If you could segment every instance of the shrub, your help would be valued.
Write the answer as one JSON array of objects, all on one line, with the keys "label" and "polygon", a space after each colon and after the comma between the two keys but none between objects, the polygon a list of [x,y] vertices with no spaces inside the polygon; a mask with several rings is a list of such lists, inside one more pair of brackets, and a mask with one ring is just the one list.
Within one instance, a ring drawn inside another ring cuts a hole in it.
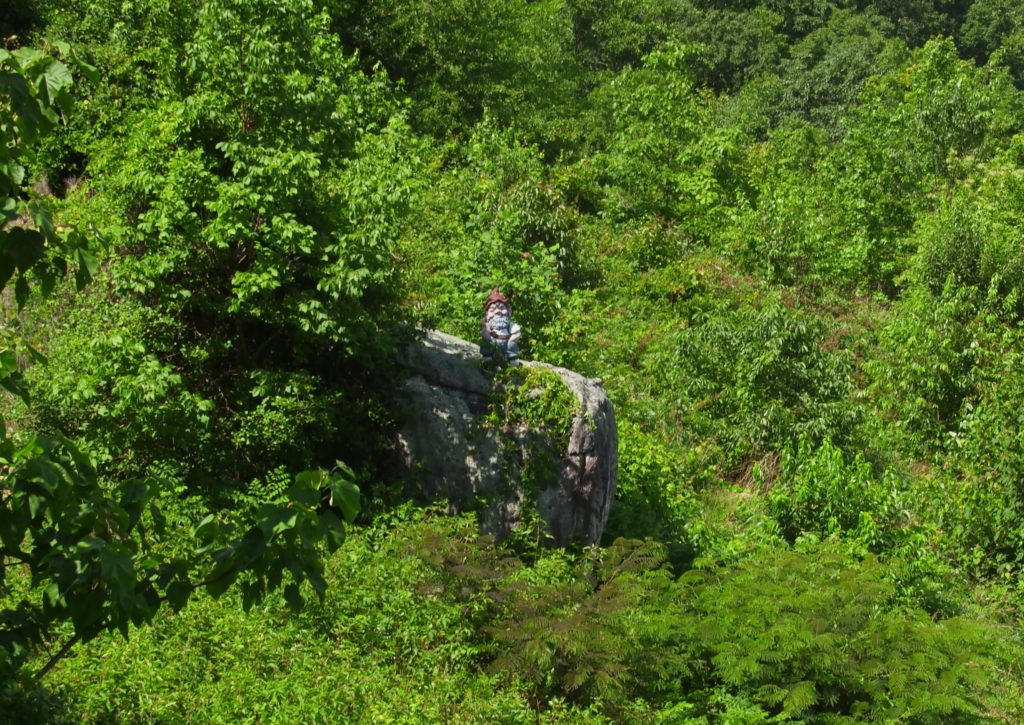
[{"label": "shrub", "polygon": [[[97,198],[82,205],[107,227],[112,214],[121,222],[110,230],[106,283],[89,302],[68,301],[67,316],[50,341],[57,364],[52,375],[36,374],[49,404],[49,423],[70,424],[83,436],[96,432],[94,447],[103,459],[125,458],[122,472],[157,461],[177,461],[190,485],[210,491],[243,485],[282,464],[294,471],[341,457],[360,463],[372,455],[388,417],[374,391],[382,391],[404,316],[398,307],[403,285],[392,255],[415,189],[422,149],[404,122],[385,77],[361,73],[357,59],[345,53],[325,11],[304,0],[258,4],[225,0],[202,5],[167,52],[180,53],[180,63],[160,63],[149,70],[162,78],[160,98],[139,101],[149,90],[137,76],[104,79],[107,86],[124,82],[133,102],[102,139],[71,138],[91,154],[87,170]],[[111,13],[118,20],[102,34],[92,14],[82,19],[82,31],[107,53],[122,45],[119,33],[159,34],[164,14],[129,3]],[[120,318],[116,334],[99,335],[112,308]],[[136,11],[148,19],[135,31],[124,25]]]},{"label": "shrub", "polygon": [[472,340],[478,337],[483,301],[489,289],[497,285],[510,298],[514,319],[524,328],[523,354],[528,357],[538,332],[556,317],[567,290],[587,269],[578,255],[577,218],[553,183],[536,147],[522,143],[514,131],[501,128],[489,117],[476,126],[453,170],[440,176],[425,197],[417,225],[407,231],[402,240],[402,253],[410,268],[409,280],[416,315],[428,325],[439,327]]},{"label": "shrub", "polygon": [[997,644],[1002,634],[995,628],[963,618],[935,622],[919,610],[890,609],[893,588],[884,568],[872,557],[858,562],[830,545],[818,545],[806,551],[766,550],[728,570],[694,571],[681,577],[681,601],[688,604],[683,626],[708,666],[706,688],[723,687],[726,693],[762,707],[764,716],[825,721],[903,720],[933,722],[984,716],[995,703],[984,701],[979,695],[999,678]]},{"label": "shrub", "polygon": [[908,436],[907,444],[918,452],[941,449],[958,425],[964,404],[971,394],[976,376],[975,364],[978,352],[971,324],[975,314],[975,295],[950,280],[937,297],[921,287],[913,287],[899,304],[888,323],[880,330],[878,348],[864,366],[870,382],[870,395],[897,432]]},{"label": "shrub", "polygon": [[925,219],[918,232],[919,253],[916,260],[915,277],[935,294],[941,294],[950,277],[957,288],[972,289],[979,297],[994,292],[1011,317],[1018,318],[1024,313],[1024,255],[1018,242],[1023,229],[1020,220],[1024,204],[1024,185],[1011,170],[1022,151],[1016,140],[1011,149],[990,168],[980,181],[979,188],[970,190],[960,189],[940,207],[936,214]]},{"label": "shrub", "polygon": [[687,236],[702,244],[710,243],[722,226],[728,224],[736,207],[744,204],[749,190],[744,168],[745,140],[740,130],[713,123],[713,99],[696,89],[691,74],[697,52],[696,47],[668,44],[647,55],[641,68],[625,70],[596,93],[601,111],[608,115],[607,147],[597,160],[608,181],[606,207],[620,219],[644,219],[652,216],[672,219]]},{"label": "shrub", "polygon": [[[342,550],[324,563],[329,592],[321,605],[311,604],[300,617],[291,613],[280,596],[271,596],[263,605],[244,612],[237,597],[230,594],[216,601],[200,593],[185,611],[159,615],[149,627],[130,630],[130,638],[102,637],[82,647],[60,665],[50,683],[50,699],[40,695],[24,706],[37,715],[39,703],[47,704],[57,721],[91,722],[112,719],[137,721],[232,722],[243,720],[274,722],[357,720],[398,721],[412,717],[441,721],[532,722],[530,706],[517,688],[501,689],[497,677],[480,672],[481,648],[465,603],[431,595],[431,570],[404,550],[416,526],[408,521],[392,534],[381,530],[354,531]],[[465,522],[442,519],[431,524],[447,536],[459,536]]]},{"label": "shrub", "polygon": [[699,511],[692,480],[681,456],[682,452],[675,449],[656,434],[646,431],[634,422],[621,418],[617,421],[618,431],[618,472],[616,496],[605,531],[606,541],[621,537],[632,538],[650,538],[675,545],[683,550],[678,553],[693,554],[695,545],[687,531]]},{"label": "shrub", "polygon": [[802,437],[795,445],[789,443],[783,448],[779,463],[779,472],[768,493],[769,510],[778,522],[782,535],[792,542],[804,533],[824,537],[839,534],[875,551],[883,549],[899,523],[893,513],[899,509],[898,491],[891,477],[876,478],[870,465],[858,454],[850,460],[827,440],[815,447]]},{"label": "shrub", "polygon": [[691,324],[677,329],[656,343],[665,354],[651,357],[647,365],[652,374],[655,367],[671,371],[661,376],[663,389],[670,390],[687,402],[691,424],[702,434],[715,437],[728,453],[726,465],[733,466],[741,459],[781,448],[785,442],[800,434],[819,441],[830,435],[840,445],[854,437],[860,412],[848,399],[851,386],[848,357],[843,351],[821,349],[825,326],[816,319],[798,315],[776,300],[770,299],[760,306],[746,305],[711,313],[698,313]]}]

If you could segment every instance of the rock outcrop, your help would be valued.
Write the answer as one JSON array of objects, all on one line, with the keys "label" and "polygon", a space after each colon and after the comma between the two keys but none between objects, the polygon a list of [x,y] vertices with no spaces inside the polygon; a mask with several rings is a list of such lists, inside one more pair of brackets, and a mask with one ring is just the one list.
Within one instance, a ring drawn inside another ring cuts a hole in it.
[{"label": "rock outcrop", "polygon": [[[599,380],[588,379],[568,370],[538,362],[523,362],[527,386],[546,379],[545,386],[563,384],[572,395],[561,397],[572,402],[564,412],[564,425],[557,434],[547,429],[533,429],[527,420],[503,421],[495,404],[506,390],[482,369],[477,345],[443,333],[428,331],[405,351],[402,361],[410,373],[400,386],[405,418],[396,442],[398,475],[416,487],[426,499],[446,498],[452,511],[477,509],[483,529],[501,539],[526,521],[541,522],[555,545],[565,545],[572,541],[588,544],[599,542],[615,493],[617,470],[617,435],[613,408]],[[541,389],[523,389],[521,399],[528,401],[546,393]]]}]

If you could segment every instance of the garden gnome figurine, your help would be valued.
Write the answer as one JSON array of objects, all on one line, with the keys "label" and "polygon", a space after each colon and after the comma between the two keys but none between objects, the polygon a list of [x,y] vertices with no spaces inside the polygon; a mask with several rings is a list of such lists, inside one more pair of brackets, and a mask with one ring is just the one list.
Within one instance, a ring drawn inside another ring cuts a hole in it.
[{"label": "garden gnome figurine", "polygon": [[485,302],[481,327],[482,341],[480,350],[485,363],[496,362],[500,364],[506,363],[511,366],[519,365],[519,342],[522,332],[520,326],[511,320],[511,308],[507,299],[495,286]]}]

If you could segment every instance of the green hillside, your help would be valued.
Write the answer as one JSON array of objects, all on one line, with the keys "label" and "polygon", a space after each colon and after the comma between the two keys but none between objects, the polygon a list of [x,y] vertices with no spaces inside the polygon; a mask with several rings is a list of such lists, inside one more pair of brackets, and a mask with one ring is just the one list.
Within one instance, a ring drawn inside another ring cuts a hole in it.
[{"label": "green hillside", "polygon": [[[323,0],[28,0],[0,10],[0,268],[4,322],[0,350],[5,425],[0,436],[0,722],[389,722],[939,723],[1024,721],[1024,82],[1024,7],[1009,0]],[[602,379],[619,421],[618,491],[601,547],[550,549],[537,528],[498,544],[480,535],[472,515],[449,516],[386,479],[380,461],[398,424],[396,352],[423,326],[478,340],[481,304],[498,285],[524,330],[523,355]]]}]

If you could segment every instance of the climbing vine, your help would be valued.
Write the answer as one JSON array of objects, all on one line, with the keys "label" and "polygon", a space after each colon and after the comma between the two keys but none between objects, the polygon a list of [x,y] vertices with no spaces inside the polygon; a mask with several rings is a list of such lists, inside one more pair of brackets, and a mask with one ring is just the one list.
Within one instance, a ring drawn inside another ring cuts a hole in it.
[{"label": "climbing vine", "polygon": [[567,447],[574,420],[583,412],[580,402],[568,388],[557,373],[547,368],[530,366],[506,368],[499,372],[495,378],[488,406],[488,424],[504,430],[515,429],[526,429],[534,433],[542,433],[549,441],[552,449],[559,451]]}]

